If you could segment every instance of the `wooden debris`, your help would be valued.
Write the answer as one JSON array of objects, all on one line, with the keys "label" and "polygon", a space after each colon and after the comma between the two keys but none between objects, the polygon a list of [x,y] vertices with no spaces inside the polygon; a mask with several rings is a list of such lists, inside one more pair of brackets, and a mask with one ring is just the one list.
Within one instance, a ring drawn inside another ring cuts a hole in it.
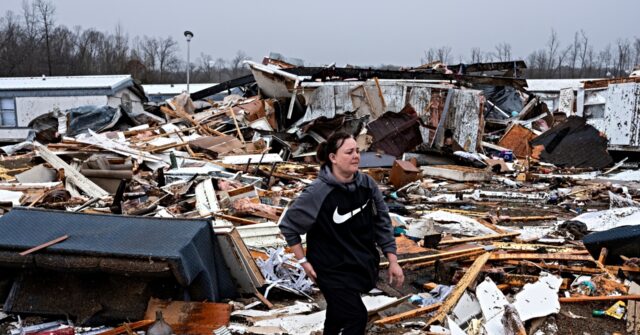
[{"label": "wooden debris", "polygon": [[[467,254],[473,251],[484,250],[486,249],[483,247],[474,247],[476,248],[471,248],[460,250],[453,251],[449,252],[444,252],[432,255],[421,256],[417,257],[398,260],[398,264],[402,265],[404,264],[408,264],[436,260],[452,256],[463,254]],[[387,262],[381,262],[379,267],[386,267],[390,264]]]},{"label": "wooden debris", "polygon": [[592,262],[594,261],[592,257],[588,255],[557,254],[541,253],[494,253],[489,260],[493,261],[500,260],[498,261],[511,260],[550,260],[573,261],[588,261]]},{"label": "wooden debris", "polygon": [[491,251],[478,257],[464,275],[458,282],[455,287],[436,314],[427,322],[427,326],[437,322],[442,323],[444,319],[455,306],[460,298],[461,298],[465,290],[475,281],[481,270],[491,256]]},{"label": "wooden debris", "polygon": [[435,304],[419,308],[401,313],[391,316],[383,318],[374,322],[374,324],[378,325],[382,325],[400,322],[401,321],[417,317],[433,311],[441,307],[443,303],[437,303]]},{"label": "wooden debris", "polygon": [[515,237],[520,235],[520,233],[516,232],[515,233],[497,234],[493,235],[489,235],[474,237],[454,239],[448,240],[444,240],[439,243],[439,245],[449,245],[462,243],[482,241],[500,239]]},{"label": "wooden debris", "polygon": [[583,302],[602,301],[635,300],[640,300],[640,294],[636,294],[632,295],[624,295],[602,296],[590,296],[568,297],[560,297],[559,299],[561,303],[576,303]]},{"label": "wooden debris", "polygon": [[62,236],[57,238],[37,246],[27,250],[20,253],[21,256],[25,256],[32,253],[48,247],[61,242],[65,240],[69,237],[68,235],[64,235]]},{"label": "wooden debris", "polygon": [[116,335],[124,333],[128,330],[135,330],[143,328],[148,326],[154,323],[156,319],[147,319],[143,320],[129,323],[125,323],[121,326],[96,334],[97,335]]},{"label": "wooden debris", "polygon": [[198,302],[168,301],[151,298],[148,304],[144,319],[150,319],[154,317],[157,310],[162,310],[164,321],[169,324],[175,334],[211,335],[215,329],[229,324],[231,309],[231,305],[224,303]]},{"label": "wooden debris", "polygon": [[70,180],[79,188],[92,198],[102,198],[107,196],[110,194],[104,190],[62,160],[40,143],[34,141],[34,146],[43,158],[57,170],[62,169],[65,171],[65,176]]}]

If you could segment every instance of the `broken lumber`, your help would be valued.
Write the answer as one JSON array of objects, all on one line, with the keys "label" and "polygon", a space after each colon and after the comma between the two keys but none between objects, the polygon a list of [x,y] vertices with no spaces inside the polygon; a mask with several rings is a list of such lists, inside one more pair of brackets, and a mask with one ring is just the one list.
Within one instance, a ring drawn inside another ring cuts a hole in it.
[{"label": "broken lumber", "polygon": [[553,260],[576,261],[585,261],[592,262],[594,261],[592,257],[588,255],[559,254],[541,253],[496,253],[491,256],[490,260],[493,261],[497,260],[501,261],[508,260]]},{"label": "broken lumber", "polygon": [[399,298],[396,300],[376,308],[369,311],[368,312],[369,317],[370,317],[384,310],[397,306],[406,301],[412,296],[410,295],[406,295],[406,296]]},{"label": "broken lumber", "polygon": [[459,280],[454,289],[438,311],[427,323],[427,327],[437,322],[442,323],[451,310],[455,307],[469,285],[470,285],[475,281],[481,270],[491,256],[492,252],[487,252],[476,259],[474,262],[465,273],[463,277]]},{"label": "broken lumber", "polygon": [[574,303],[583,302],[602,301],[606,301],[629,300],[640,300],[640,294],[636,294],[634,295],[623,295],[601,296],[589,296],[567,297],[560,297],[559,300],[562,303]]},{"label": "broken lumber", "polygon": [[486,250],[478,250],[467,253],[448,257],[437,260],[419,263],[412,264],[406,267],[411,270],[414,270],[425,267],[434,266],[438,262],[447,262],[466,259],[482,254]]},{"label": "broken lumber", "polygon": [[116,335],[127,332],[127,330],[134,330],[138,329],[143,328],[152,324],[156,321],[154,320],[140,320],[142,321],[138,321],[129,323],[125,323],[121,326],[96,334],[97,335]]},{"label": "broken lumber", "polygon": [[521,234],[517,232],[513,232],[515,233],[497,234],[465,238],[440,241],[439,245],[450,245],[454,244],[472,242],[490,240],[508,238],[515,237]]},{"label": "broken lumber", "polygon": [[[444,252],[436,254],[404,259],[398,260],[398,264],[402,265],[403,264],[408,264],[422,262],[427,261],[436,260],[450,256],[452,256],[469,253],[472,251],[485,250],[485,247],[478,247],[472,248],[462,250],[458,250],[449,252]],[[379,267],[385,267],[389,266],[389,262],[381,262]]]},{"label": "broken lumber", "polygon": [[40,154],[42,158],[50,164],[57,170],[63,169],[65,172],[65,176],[75,185],[92,198],[102,198],[108,196],[108,192],[101,188],[68,164],[58,157],[52,152],[48,150],[45,146],[35,141],[33,145]]},{"label": "broken lumber", "polygon": [[441,307],[443,303],[434,304],[408,311],[387,317],[381,319],[374,322],[374,324],[379,325],[383,325],[387,324],[396,323],[408,319],[414,318],[425,314],[435,310]]},{"label": "broken lumber", "polygon": [[27,250],[20,253],[21,256],[24,256],[40,250],[48,247],[61,242],[65,240],[69,237],[68,235],[64,235],[62,236],[57,238],[37,246]]}]

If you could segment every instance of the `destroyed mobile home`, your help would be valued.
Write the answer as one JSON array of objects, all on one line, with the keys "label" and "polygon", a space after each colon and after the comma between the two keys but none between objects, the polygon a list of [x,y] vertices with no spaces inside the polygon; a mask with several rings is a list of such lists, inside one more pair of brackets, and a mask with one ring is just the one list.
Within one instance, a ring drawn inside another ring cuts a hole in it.
[{"label": "destroyed mobile home", "polygon": [[[627,332],[638,333],[639,266],[640,172],[632,154],[639,148],[640,80],[634,78],[588,81],[559,93],[559,102],[549,107],[550,95],[540,96],[527,89],[524,61],[450,66],[439,64],[398,71],[327,67],[319,68],[297,67],[267,58],[262,64],[247,62],[253,74],[152,105],[135,115],[123,108],[77,106],[41,116],[26,141],[1,148],[0,288],[2,332],[13,334],[121,334],[144,330],[152,334],[310,334],[323,331],[322,297],[287,248],[276,224],[286,207],[319,173],[314,157],[316,145],[338,130],[354,134],[361,150],[361,170],[377,180],[390,210],[401,264],[409,280],[397,290],[382,282],[363,299],[370,313],[369,333],[446,334],[531,334]],[[232,90],[237,93],[216,101],[208,97]]]}]

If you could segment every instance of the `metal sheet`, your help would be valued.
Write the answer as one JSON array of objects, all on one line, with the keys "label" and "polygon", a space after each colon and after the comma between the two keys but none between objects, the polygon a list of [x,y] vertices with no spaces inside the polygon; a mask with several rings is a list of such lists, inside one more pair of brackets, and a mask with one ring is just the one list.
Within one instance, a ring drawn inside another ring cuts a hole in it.
[{"label": "metal sheet", "polygon": [[457,142],[469,152],[475,152],[481,138],[480,137],[482,112],[481,108],[482,96],[482,91],[474,90],[453,90],[453,94],[452,101],[445,126],[453,131],[453,139]]},{"label": "metal sheet", "polygon": [[638,146],[640,143],[639,124],[640,126],[640,84],[634,83],[626,83],[622,84],[613,84],[609,85],[606,96],[606,102],[604,120],[604,131],[609,138],[609,145],[623,145]]}]

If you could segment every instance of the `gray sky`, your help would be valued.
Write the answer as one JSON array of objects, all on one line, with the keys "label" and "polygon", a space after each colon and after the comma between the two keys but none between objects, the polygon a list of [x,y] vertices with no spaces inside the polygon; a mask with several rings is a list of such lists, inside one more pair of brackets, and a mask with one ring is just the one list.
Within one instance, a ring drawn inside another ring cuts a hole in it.
[{"label": "gray sky", "polygon": [[[469,57],[471,47],[480,47],[484,51],[491,51],[497,43],[506,42],[511,43],[513,56],[524,58],[535,49],[543,48],[553,27],[564,45],[568,44],[577,30],[584,29],[597,50],[609,43],[614,44],[617,38],[640,37],[640,27],[637,18],[640,13],[640,1],[562,0],[509,1],[505,0],[468,1],[456,0],[445,1],[407,0],[386,1],[332,0],[315,1],[295,0],[190,1],[159,0],[55,0],[55,23],[112,32],[119,23],[130,36],[171,36],[179,42],[181,53],[186,60],[186,42],[182,34],[184,30],[192,30],[195,36],[191,43],[191,58],[193,62],[202,53],[230,60],[240,48],[257,61],[272,51],[316,65],[330,63],[367,65],[390,64],[412,66],[419,64],[420,58],[429,47],[452,46],[456,64],[459,56]],[[0,0],[0,11],[3,15],[9,9],[20,15],[22,0]]]}]

